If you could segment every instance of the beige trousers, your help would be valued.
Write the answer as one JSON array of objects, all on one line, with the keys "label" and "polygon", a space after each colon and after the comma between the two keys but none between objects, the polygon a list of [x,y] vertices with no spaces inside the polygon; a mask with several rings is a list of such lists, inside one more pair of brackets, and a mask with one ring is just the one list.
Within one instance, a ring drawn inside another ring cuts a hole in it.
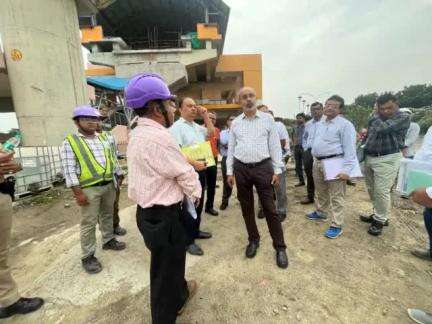
[{"label": "beige trousers", "polygon": [[390,215],[391,209],[391,189],[398,174],[402,156],[401,153],[396,153],[378,157],[366,156],[364,166],[365,180],[368,192],[374,208],[374,219],[382,223],[386,222]]},{"label": "beige trousers", "polygon": [[89,205],[85,206],[81,206],[81,214],[82,216],[80,233],[81,237],[82,258],[85,258],[95,253],[96,249],[96,226],[99,221],[99,228],[102,234],[102,243],[104,244],[114,238],[113,229],[113,206],[116,196],[116,192],[113,183],[103,186],[95,186],[82,189],[87,198]]},{"label": "beige trousers", "polygon": [[8,265],[8,254],[11,231],[12,219],[12,204],[11,197],[8,195],[0,193],[0,308],[9,306],[17,301],[19,298],[18,292],[16,284],[11,275],[10,269]]},{"label": "beige trousers", "polygon": [[332,226],[338,227],[342,227],[344,219],[344,210],[346,187],[346,181],[338,180],[325,181],[323,166],[322,162],[314,159],[313,170],[313,175],[315,187],[315,191],[317,200],[317,206],[319,206],[319,210],[330,216],[332,220]]}]

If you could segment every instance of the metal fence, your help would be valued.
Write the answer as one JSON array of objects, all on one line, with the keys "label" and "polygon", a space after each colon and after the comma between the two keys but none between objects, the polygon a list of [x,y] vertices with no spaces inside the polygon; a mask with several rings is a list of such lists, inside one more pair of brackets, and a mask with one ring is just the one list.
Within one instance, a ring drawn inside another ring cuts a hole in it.
[{"label": "metal fence", "polygon": [[20,147],[15,150],[15,159],[21,163],[23,170],[16,174],[15,196],[19,197],[28,194],[33,193],[52,187],[53,183],[58,182],[63,180],[60,158],[60,147],[42,146],[39,147]]}]

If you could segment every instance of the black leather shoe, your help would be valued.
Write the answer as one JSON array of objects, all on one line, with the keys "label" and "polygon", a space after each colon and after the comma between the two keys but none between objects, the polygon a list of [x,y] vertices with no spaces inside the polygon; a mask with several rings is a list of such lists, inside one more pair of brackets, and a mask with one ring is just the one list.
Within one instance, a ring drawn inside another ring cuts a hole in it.
[{"label": "black leather shoe", "polygon": [[120,226],[116,226],[114,229],[113,233],[118,236],[122,236],[126,235],[127,232],[126,229],[125,229]]},{"label": "black leather shoe", "polygon": [[288,263],[288,258],[285,250],[277,250],[276,253],[276,262],[278,267],[284,269],[285,269],[288,267],[289,261]]},{"label": "black leather shoe", "polygon": [[368,233],[374,236],[378,236],[382,234],[382,230],[384,225],[381,223],[374,220],[373,220],[368,230]]},{"label": "black leather shoe", "polygon": [[201,247],[194,243],[187,247],[187,252],[192,255],[201,256],[204,254],[203,249],[202,251]]},{"label": "black leather shoe", "polygon": [[209,209],[206,209],[205,212],[210,215],[214,216],[218,216],[220,214],[213,208]]},{"label": "black leather shoe", "polygon": [[255,256],[257,252],[258,246],[259,248],[259,243],[257,242],[250,242],[246,248],[246,249],[245,253],[247,258],[251,258],[255,257]]},{"label": "black leather shoe", "polygon": [[228,206],[228,202],[222,202],[220,206],[220,210],[225,210]]},{"label": "black leather shoe", "polygon": [[260,219],[264,219],[265,217],[265,215],[262,209],[260,209],[258,213],[258,216],[256,216]]},{"label": "black leather shoe", "polygon": [[304,205],[311,204],[315,203],[314,202],[314,199],[306,198],[300,201],[300,203]]},{"label": "black leather shoe", "polygon": [[297,187],[305,186],[305,183],[303,182],[299,182],[301,183],[298,183],[294,186]]},{"label": "black leather shoe", "polygon": [[0,308],[0,318],[8,318],[14,315],[19,314],[25,314],[33,312],[39,309],[44,304],[44,300],[40,298],[20,298],[18,301],[11,305],[7,307]]},{"label": "black leather shoe", "polygon": [[[360,215],[359,218],[362,222],[368,223],[372,223],[374,219],[373,216],[375,215],[373,214],[369,215]],[[383,225],[384,226],[388,226],[389,224],[388,220],[387,219]]]},{"label": "black leather shoe", "polygon": [[114,251],[124,250],[126,247],[126,243],[118,241],[114,238],[112,239],[103,245],[103,249],[106,250],[116,250]]},{"label": "black leather shoe", "polygon": [[347,180],[347,185],[350,186],[354,186],[355,188],[356,184],[356,183],[350,180]]},{"label": "black leather shoe", "polygon": [[281,222],[285,221],[285,220],[287,216],[286,214],[278,214],[279,218]]},{"label": "black leather shoe", "polygon": [[102,271],[102,265],[94,255],[92,255],[84,259],[82,259],[82,265],[86,272],[90,274],[94,274],[98,273]]},{"label": "black leather shoe", "polygon": [[203,231],[199,231],[197,238],[198,239],[210,239],[212,236],[212,234],[208,232]]}]

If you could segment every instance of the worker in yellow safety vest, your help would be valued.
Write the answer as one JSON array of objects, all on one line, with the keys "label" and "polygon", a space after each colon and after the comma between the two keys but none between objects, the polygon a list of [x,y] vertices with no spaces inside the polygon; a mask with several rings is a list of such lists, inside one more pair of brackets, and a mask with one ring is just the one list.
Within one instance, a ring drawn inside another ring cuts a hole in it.
[{"label": "worker in yellow safety vest", "polygon": [[115,156],[113,138],[96,132],[98,128],[100,117],[99,111],[88,105],[74,108],[73,119],[78,129],[78,133],[68,135],[64,141],[60,154],[66,186],[72,190],[77,203],[81,208],[81,227],[80,231],[82,254],[82,265],[86,272],[92,274],[102,271],[102,266],[95,256],[96,244],[96,225],[99,220],[99,227],[102,233],[103,249],[108,250],[124,250],[127,244],[117,241],[113,233],[113,205],[116,189],[121,183],[123,179],[123,174]]}]

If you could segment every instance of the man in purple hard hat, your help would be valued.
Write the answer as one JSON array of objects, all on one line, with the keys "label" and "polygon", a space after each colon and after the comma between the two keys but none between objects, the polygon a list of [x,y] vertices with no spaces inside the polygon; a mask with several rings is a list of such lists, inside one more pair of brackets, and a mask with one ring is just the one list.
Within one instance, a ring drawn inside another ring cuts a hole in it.
[{"label": "man in purple hard hat", "polygon": [[72,189],[75,198],[81,209],[82,218],[80,232],[82,255],[82,265],[87,273],[94,274],[102,271],[102,265],[95,256],[96,244],[96,225],[99,220],[99,227],[102,234],[103,249],[116,251],[125,249],[125,243],[117,241],[113,232],[113,204],[115,197],[115,191],[114,174],[119,179],[120,185],[123,179],[123,173],[117,162],[113,148],[117,146],[112,141],[112,137],[108,138],[105,134],[96,134],[99,125],[100,115],[98,111],[88,105],[76,107],[73,112],[73,119],[78,129],[78,133],[68,135],[63,143],[60,154],[63,171],[67,187]]},{"label": "man in purple hard hat", "polygon": [[127,152],[129,176],[129,198],[137,203],[137,225],[144,239],[145,244],[151,253],[150,285],[151,291],[151,312],[153,324],[174,324],[178,315],[182,313],[187,302],[196,292],[198,286],[196,281],[185,281],[186,235],[181,219],[183,214],[182,203],[185,197],[189,197],[188,201],[199,204],[202,190],[197,174],[181,152],[175,140],[167,129],[173,124],[175,108],[172,102],[174,97],[160,76],[156,74],[140,74],[131,79],[125,89],[126,105],[134,110],[138,117],[137,125],[131,133]]}]

